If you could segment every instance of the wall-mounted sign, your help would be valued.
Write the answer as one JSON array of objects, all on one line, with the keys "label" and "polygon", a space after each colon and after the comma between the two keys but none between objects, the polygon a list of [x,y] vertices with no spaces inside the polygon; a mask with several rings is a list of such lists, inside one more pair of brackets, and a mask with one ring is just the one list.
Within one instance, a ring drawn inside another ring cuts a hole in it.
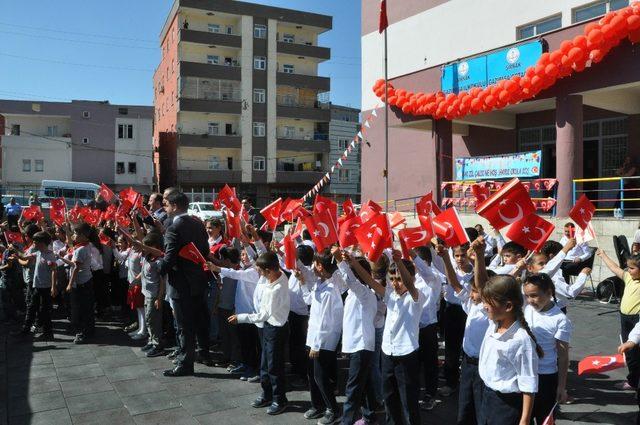
[{"label": "wall-mounted sign", "polygon": [[455,167],[455,181],[495,179],[502,179],[518,177],[525,178],[536,178],[540,176],[542,153],[539,149],[538,151],[516,153],[512,154],[474,157],[466,157],[456,158]]}]

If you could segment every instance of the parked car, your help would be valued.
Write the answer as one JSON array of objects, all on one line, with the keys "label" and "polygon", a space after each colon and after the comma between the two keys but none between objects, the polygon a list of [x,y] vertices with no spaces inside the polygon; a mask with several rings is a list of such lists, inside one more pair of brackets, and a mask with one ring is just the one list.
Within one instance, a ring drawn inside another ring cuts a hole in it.
[{"label": "parked car", "polygon": [[29,204],[29,197],[18,195],[14,195],[8,194],[6,195],[2,195],[2,202],[5,206],[9,204],[11,199],[11,198],[15,198],[16,203],[24,207],[28,206]]},{"label": "parked car", "polygon": [[207,202],[194,202],[189,204],[188,210],[188,214],[196,216],[202,220],[216,219],[223,219],[224,215],[222,211],[215,210],[212,204]]}]

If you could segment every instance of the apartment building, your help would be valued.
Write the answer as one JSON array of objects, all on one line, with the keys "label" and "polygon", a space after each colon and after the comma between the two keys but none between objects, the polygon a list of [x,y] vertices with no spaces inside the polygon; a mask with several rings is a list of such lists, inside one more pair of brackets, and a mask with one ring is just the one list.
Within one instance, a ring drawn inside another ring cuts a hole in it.
[{"label": "apartment building", "polygon": [[[330,154],[330,164],[334,164],[340,159],[360,128],[359,119],[360,110],[345,106],[331,105],[331,120],[329,126]],[[332,176],[331,182],[326,192],[338,201],[341,202],[350,197],[355,202],[360,203],[360,180],[361,146],[357,146],[343,162],[341,168],[336,170]]]},{"label": "apartment building", "polygon": [[106,101],[74,100],[70,102],[52,102],[0,100],[0,144],[2,163],[2,184],[3,188],[38,188],[43,179],[105,183],[118,189],[130,186],[147,191],[153,187],[152,139],[153,135],[153,108],[148,106],[113,105]]},{"label": "apartment building", "polygon": [[243,196],[253,197],[260,205],[275,196],[300,196],[321,178],[328,165],[330,112],[329,101],[330,79],[318,75],[318,64],[330,58],[330,49],[318,45],[318,36],[332,27],[332,17],[238,1],[218,0],[175,0],[160,36],[162,59],[154,75],[155,121],[154,137],[156,172],[161,188],[176,184],[187,190],[216,189],[227,183],[237,187]]}]

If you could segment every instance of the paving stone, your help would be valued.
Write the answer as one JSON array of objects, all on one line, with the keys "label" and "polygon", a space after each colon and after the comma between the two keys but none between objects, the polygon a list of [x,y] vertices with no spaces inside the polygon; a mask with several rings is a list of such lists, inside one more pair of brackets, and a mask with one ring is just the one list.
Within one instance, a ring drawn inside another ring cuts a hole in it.
[{"label": "paving stone", "polygon": [[104,375],[105,374],[99,364],[94,363],[92,364],[88,364],[69,367],[63,368],[58,368],[57,370],[59,381],[61,382],[73,380],[90,378]]},{"label": "paving stone", "polygon": [[105,376],[98,376],[89,378],[66,381],[61,382],[61,386],[65,397],[71,397],[84,394],[90,394],[114,390],[111,384]]},{"label": "paving stone", "polygon": [[55,368],[51,365],[36,365],[21,368],[9,369],[9,381],[12,382],[27,380],[38,378],[52,377],[56,376],[56,372]]},{"label": "paving stone", "polygon": [[115,391],[107,391],[98,393],[82,395],[66,398],[67,405],[72,416],[80,414],[105,410],[116,409],[124,406],[121,399],[120,399]]},{"label": "paving stone", "polygon": [[37,378],[31,380],[17,381],[10,383],[8,387],[10,396],[14,397],[17,396],[29,394],[35,394],[60,390],[60,385],[57,376],[49,376],[51,377]]},{"label": "paving stone", "polygon": [[189,413],[189,412],[182,408],[174,409],[156,412],[135,416],[134,418],[136,425],[157,425],[161,424],[182,425],[198,425],[198,423]]},{"label": "paving stone", "polygon": [[186,409],[191,415],[196,416],[219,411],[230,409],[237,407],[235,403],[222,392],[217,391],[208,393],[190,396],[181,398],[180,400],[184,409]]},{"label": "paving stone", "polygon": [[170,382],[166,384],[166,387],[169,392],[176,395],[176,397],[182,397],[210,392],[220,390],[220,385],[215,380],[209,379],[199,379],[195,380],[188,380],[176,382]]},{"label": "paving stone", "polygon": [[158,411],[176,408],[181,406],[180,402],[176,398],[176,397],[165,390],[157,392],[153,392],[135,395],[124,398],[124,403],[125,407],[132,416]]},{"label": "paving stone", "polygon": [[74,425],[135,425],[134,419],[124,407],[120,407],[122,408],[105,410],[97,412],[92,412],[75,415],[72,417]]},{"label": "paving stone", "polygon": [[104,356],[97,357],[98,362],[102,367],[109,368],[138,364],[141,364],[140,359],[132,353],[124,354]]},{"label": "paving stone", "polygon": [[[153,376],[143,379],[136,379],[113,382],[112,384],[114,388],[122,398],[130,396],[160,391],[168,389],[166,385],[160,382],[155,376]],[[172,391],[170,392],[178,398],[180,395]]]},{"label": "paving stone", "polygon": [[41,412],[28,415],[11,418],[10,425],[72,425],[72,421],[68,411],[65,407],[60,409],[52,410]]},{"label": "paving stone", "polygon": [[153,375],[150,370],[146,368],[141,365],[130,365],[126,366],[122,366],[110,368],[105,368],[104,372],[108,379],[112,382],[135,379],[143,379],[154,376]]},{"label": "paving stone", "polygon": [[86,354],[72,355],[67,355],[59,357],[53,357],[53,361],[54,365],[58,368],[62,368],[82,365],[93,364],[98,363],[93,353],[84,353]]},{"label": "paving stone", "polygon": [[23,397],[12,397],[8,399],[9,409],[9,416],[22,416],[34,413],[58,409],[66,407],[64,397],[61,391],[54,391],[50,392],[30,395]]}]

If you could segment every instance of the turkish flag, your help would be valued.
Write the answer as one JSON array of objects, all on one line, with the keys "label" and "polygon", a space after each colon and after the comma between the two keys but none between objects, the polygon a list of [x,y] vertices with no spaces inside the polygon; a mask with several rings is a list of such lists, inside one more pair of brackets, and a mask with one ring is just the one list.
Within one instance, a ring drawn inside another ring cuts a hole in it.
[{"label": "turkish flag", "polygon": [[392,214],[391,213],[389,218],[390,220],[390,224],[391,228],[395,228],[405,223],[406,221],[405,217],[400,212],[396,212]]},{"label": "turkish flag", "polygon": [[24,240],[23,236],[20,232],[6,231],[5,230],[4,234],[7,244],[16,244],[14,243],[24,244]]},{"label": "turkish flag", "polygon": [[280,213],[283,203],[282,199],[278,197],[278,199],[262,209],[260,212],[266,220],[266,224],[274,231],[280,222]]},{"label": "turkish flag", "polygon": [[50,200],[50,208],[49,212],[51,221],[55,223],[56,225],[61,226],[64,224],[65,220],[66,207],[66,203],[64,198],[58,198]]},{"label": "turkish flag", "polygon": [[589,356],[580,361],[578,365],[578,374],[581,375],[585,373],[588,374],[600,373],[624,367],[625,365],[625,359],[623,354],[616,354],[609,356]]},{"label": "turkish flag", "polygon": [[343,214],[348,217],[350,217],[356,215],[356,213],[354,205],[351,199],[349,198],[344,202],[342,204]]},{"label": "turkish flag", "polygon": [[103,183],[101,183],[100,188],[98,192],[100,196],[104,201],[108,203],[112,201],[114,199],[115,195],[113,191]]},{"label": "turkish flag", "polygon": [[481,216],[488,220],[493,227],[498,230],[518,221],[535,212],[536,210],[527,190],[516,177],[506,184],[476,208],[476,212]]},{"label": "turkish flag", "polygon": [[232,188],[227,185],[225,185],[218,194],[217,199],[220,203],[224,204],[227,208],[231,209],[234,213],[238,213],[242,207],[241,203],[237,197],[235,192]]},{"label": "turkish flag", "polygon": [[316,195],[313,206],[312,210],[314,214],[320,212],[324,210],[329,210],[330,213],[333,220],[336,220],[338,216],[337,211],[338,213],[338,207],[336,203],[330,199],[327,198],[320,195]]},{"label": "turkish flag", "polygon": [[477,201],[477,205],[481,204],[483,202],[490,197],[490,191],[488,187],[487,187],[485,183],[479,183],[477,184],[473,184],[471,187],[472,192]]},{"label": "turkish flag", "polygon": [[96,209],[86,208],[81,211],[81,217],[84,221],[92,226],[96,226],[98,225],[100,221],[101,213],[100,211]]},{"label": "turkish flag", "polygon": [[365,204],[360,211],[360,216],[363,222],[366,222],[372,219],[376,215],[382,213],[382,207],[378,204],[370,200],[365,203]]},{"label": "turkish flag", "polygon": [[143,219],[150,216],[150,214],[146,207],[144,205],[143,199],[142,195],[138,193],[136,197],[135,201],[133,204],[133,210],[135,210]]},{"label": "turkish flag", "polygon": [[27,207],[22,210],[22,216],[25,220],[29,221],[33,221],[36,222],[44,218],[44,214],[42,212],[40,207],[36,205],[32,205]]},{"label": "turkish flag", "polygon": [[429,192],[424,196],[420,199],[416,205],[416,211],[418,215],[428,216],[431,214],[437,215],[442,212],[433,199],[433,192]]},{"label": "turkish flag", "polygon": [[108,221],[113,220],[115,220],[116,216],[116,213],[118,208],[114,204],[110,204],[104,212],[102,212],[102,220]]},{"label": "turkish flag", "polygon": [[111,243],[111,239],[106,235],[104,233],[100,232],[99,237],[100,243],[103,245],[108,245]]},{"label": "turkish flag", "polygon": [[125,228],[131,226],[131,221],[129,215],[128,215],[132,208],[132,204],[127,200],[122,200],[121,198],[121,202],[115,214],[115,218],[118,225]]},{"label": "turkish flag", "polygon": [[121,201],[128,201],[132,206],[136,204],[139,194],[131,187],[128,188],[123,190],[119,192],[119,197]]},{"label": "turkish flag", "polygon": [[300,211],[303,203],[302,199],[288,199],[287,201],[283,202],[280,215],[280,221],[282,222],[286,221],[289,222],[293,222],[296,218],[304,215],[304,213]]},{"label": "turkish flag", "polygon": [[428,245],[432,236],[428,231],[421,227],[416,227],[414,228],[407,228],[399,230],[398,235],[400,240],[404,241],[404,246],[408,249],[412,249],[417,247],[422,246]]},{"label": "turkish flag", "polygon": [[303,225],[301,217],[297,218],[296,224],[293,232],[291,235],[291,237],[295,239],[301,236],[303,231]]},{"label": "turkish flag", "polygon": [[77,221],[80,219],[80,215],[82,208],[77,205],[75,205],[69,212],[69,217],[70,221],[76,222]]},{"label": "turkish flag", "polygon": [[385,248],[392,246],[391,233],[386,214],[377,214],[370,220],[360,226],[355,232],[358,242],[370,261],[374,262],[378,260],[382,254]]},{"label": "turkish flag", "polygon": [[583,230],[588,226],[592,219],[596,209],[594,205],[584,193],[576,202],[574,206],[569,213],[570,218]]},{"label": "turkish flag", "polygon": [[296,263],[297,255],[295,243],[293,238],[289,235],[285,235],[282,241],[282,244],[284,249],[285,267],[289,270],[294,270],[296,267]]},{"label": "turkish flag", "polygon": [[226,221],[227,233],[230,238],[238,238],[242,235],[240,221],[240,216],[233,213],[230,209],[226,209],[225,214],[226,212]]},{"label": "turkish flag", "polygon": [[435,234],[444,241],[445,245],[449,247],[455,247],[470,242],[467,234],[462,224],[456,209],[455,207],[445,210],[432,219],[432,223]]},{"label": "turkish flag", "polygon": [[197,248],[193,242],[190,243],[182,247],[178,253],[179,257],[186,259],[196,264],[199,264],[206,267],[206,260],[202,254]]},{"label": "turkish flag", "polygon": [[434,236],[432,217],[429,216],[419,215],[418,218],[422,228],[428,233],[429,240],[431,240]]},{"label": "turkish flag", "polygon": [[336,219],[332,217],[330,210],[326,209],[324,210],[313,214],[312,216],[304,218],[304,222],[318,251],[319,252],[339,241],[339,240],[334,221]]},{"label": "turkish flag", "polygon": [[388,18],[387,13],[386,0],[381,0],[380,3],[379,27],[379,33],[381,33],[387,29],[388,27]]},{"label": "turkish flag", "polygon": [[526,217],[512,224],[507,231],[506,236],[508,239],[521,245],[528,250],[534,251],[538,251],[551,235],[556,226],[533,213]]},{"label": "turkish flag", "polygon": [[361,218],[358,216],[354,216],[344,220],[340,225],[339,230],[339,241],[340,247],[344,248],[355,245],[358,243],[355,232],[362,224]]}]

